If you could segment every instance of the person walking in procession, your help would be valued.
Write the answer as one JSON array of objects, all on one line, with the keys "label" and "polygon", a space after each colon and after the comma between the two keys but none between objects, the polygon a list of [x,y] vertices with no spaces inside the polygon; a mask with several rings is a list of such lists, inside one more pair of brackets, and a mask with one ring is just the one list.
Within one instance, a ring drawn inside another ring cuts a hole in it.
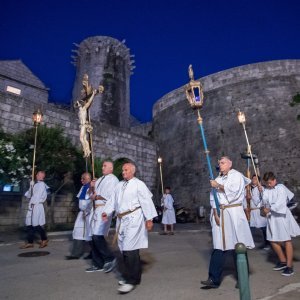
[{"label": "person walking in procession", "polygon": [[[174,204],[174,200],[171,194],[170,195],[171,190],[170,187],[166,187],[165,190],[165,192],[162,198],[163,212],[162,223],[164,226],[164,230],[162,234],[165,235],[167,234],[174,235],[174,225],[176,222],[175,212],[173,204]],[[168,233],[168,226],[170,227],[170,231]]]},{"label": "person walking in procession", "polygon": [[36,182],[31,182],[29,190],[25,193],[25,197],[29,198],[28,211],[26,217],[25,223],[27,227],[27,242],[19,248],[23,249],[32,248],[34,247],[34,241],[35,233],[37,232],[40,234],[41,240],[39,248],[43,248],[48,245],[48,241],[46,232],[44,226],[46,222],[45,217],[44,203],[47,198],[47,192],[48,186],[44,183],[45,175],[46,175],[44,171],[39,171],[36,175]]},{"label": "person walking in procession", "polygon": [[67,260],[79,259],[84,253],[84,246],[86,241],[90,241],[92,239],[89,235],[89,216],[91,208],[91,203],[88,190],[89,190],[91,179],[91,174],[87,172],[82,174],[81,179],[82,186],[77,196],[79,200],[79,212],[76,219],[74,226],[73,233],[73,242],[72,246],[71,255],[66,256]]},{"label": "person walking in procession", "polygon": [[110,161],[104,161],[102,167],[102,176],[96,181],[93,180],[91,183],[91,189],[93,189],[93,193],[90,197],[94,203],[93,208],[90,215],[91,216],[90,221],[90,234],[92,238],[92,251],[93,267],[86,269],[86,272],[104,271],[106,273],[112,271],[116,264],[116,260],[111,250],[110,250],[105,238],[108,234],[111,223],[112,217],[111,215],[105,223],[102,219],[102,213],[105,205],[107,201],[110,201],[115,188],[119,181],[117,177],[113,173],[113,163]]},{"label": "person walking in procession", "polygon": [[213,212],[212,217],[213,251],[211,255],[208,275],[208,279],[201,282],[203,289],[218,288],[221,283],[222,274],[226,255],[229,253],[234,256],[234,260],[236,263],[235,251],[234,251],[236,243],[243,243],[246,247],[251,249],[255,247],[247,219],[243,209],[243,202],[245,201],[246,191],[246,186],[252,182],[236,170],[232,169],[232,162],[226,155],[219,160],[220,174],[215,180],[211,180],[211,187],[216,189],[217,196],[220,209],[220,216],[218,215],[215,203],[211,201]]},{"label": "person walking in procession", "polygon": [[141,281],[141,275],[142,271],[139,251],[143,248],[148,248],[148,235],[147,231],[151,230],[153,226],[153,218],[157,216],[156,210],[152,200],[152,194],[147,187],[144,182],[135,177],[136,168],[133,163],[125,163],[122,168],[123,180],[117,185],[111,200],[106,203],[102,214],[103,220],[107,220],[110,215],[115,211],[117,215],[116,237],[118,241],[118,245],[122,255],[125,269],[122,273],[124,281],[119,283],[121,284],[118,290],[121,293],[127,293],[133,290]]},{"label": "person walking in procession", "polygon": [[282,271],[282,276],[290,276],[294,274],[293,263],[293,250],[292,237],[300,236],[300,229],[291,212],[287,206],[287,203],[295,196],[287,187],[282,184],[277,184],[277,179],[273,172],[266,172],[263,178],[266,184],[266,189],[263,190],[264,213],[267,217],[267,240],[270,241],[271,245],[279,260],[277,264],[274,266],[273,270],[278,271]]}]

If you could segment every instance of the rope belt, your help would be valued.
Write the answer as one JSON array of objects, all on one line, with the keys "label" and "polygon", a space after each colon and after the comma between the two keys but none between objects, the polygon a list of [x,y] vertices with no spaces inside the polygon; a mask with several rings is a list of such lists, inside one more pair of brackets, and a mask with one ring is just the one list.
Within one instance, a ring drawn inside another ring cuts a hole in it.
[{"label": "rope belt", "polygon": [[225,252],[226,247],[225,236],[224,215],[224,210],[228,208],[230,208],[242,206],[242,203],[238,203],[240,204],[223,205],[220,206],[221,210],[222,218],[222,235],[223,249]]},{"label": "rope belt", "polygon": [[105,204],[97,204],[96,203],[95,208],[103,206],[105,206]]},{"label": "rope belt", "polygon": [[257,207],[255,208],[250,208],[250,210],[259,210],[261,209]]},{"label": "rope belt", "polygon": [[[121,220],[124,216],[128,215],[141,208],[141,206],[137,207],[133,210],[126,211],[122,213],[117,214],[118,219]],[[116,245],[115,244],[117,240],[120,229],[121,222],[118,226],[114,236],[113,239],[112,245]]]}]

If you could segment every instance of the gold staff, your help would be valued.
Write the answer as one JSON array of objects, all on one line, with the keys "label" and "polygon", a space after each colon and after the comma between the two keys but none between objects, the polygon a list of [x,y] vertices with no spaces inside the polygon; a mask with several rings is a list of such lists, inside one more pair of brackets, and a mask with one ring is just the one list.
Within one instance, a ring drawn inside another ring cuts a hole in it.
[{"label": "gold staff", "polygon": [[162,157],[159,156],[157,162],[158,160],[158,162],[160,169],[160,175],[161,183],[162,195],[164,195],[164,187],[163,183],[162,168]]},{"label": "gold staff", "polygon": [[32,119],[34,123],[35,130],[34,147],[33,157],[32,174],[32,181],[34,181],[35,173],[35,167],[36,153],[37,135],[37,129],[40,124],[42,120],[43,115],[39,108],[38,110],[33,113],[32,118]]},{"label": "gold staff", "polygon": [[247,133],[245,123],[246,125],[246,118],[244,113],[239,110],[238,114],[237,115],[239,123],[242,124],[244,131],[246,139],[247,145],[247,151],[250,156],[254,171],[258,181],[259,183],[258,174],[254,160],[252,152]]}]

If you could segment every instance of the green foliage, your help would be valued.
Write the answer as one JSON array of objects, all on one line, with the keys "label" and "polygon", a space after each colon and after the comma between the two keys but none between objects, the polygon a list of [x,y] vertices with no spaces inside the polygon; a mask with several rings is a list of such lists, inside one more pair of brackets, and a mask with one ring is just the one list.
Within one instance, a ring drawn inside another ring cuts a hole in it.
[{"label": "green foliage", "polygon": [[16,146],[11,135],[7,134],[0,130],[0,181],[3,183],[10,183],[18,185],[22,179],[30,177],[31,170],[31,166],[29,162],[28,156],[24,154],[21,154],[17,151]]},{"label": "green foliage", "polygon": [[293,95],[292,102],[290,102],[290,106],[292,106],[292,107],[296,105],[300,104],[300,93],[297,93],[294,97]]},{"label": "green foliage", "polygon": [[[43,170],[46,172],[46,180],[48,185],[55,191],[61,184],[64,178],[64,174],[70,172],[74,174],[74,179],[79,178],[83,170],[85,170],[84,161],[81,154],[72,144],[69,138],[68,138],[63,135],[63,131],[61,127],[48,128],[44,125],[38,127],[37,137],[36,158],[36,171]],[[14,141],[17,151],[27,157],[29,157],[29,162],[32,166],[34,142],[35,128],[34,128],[21,132],[14,137]]]},{"label": "green foliage", "polygon": [[117,160],[114,163],[114,175],[120,180],[124,179],[123,178],[122,175],[122,167],[124,163],[128,162],[128,159],[124,158],[121,158]]},{"label": "green foliage", "polygon": [[[300,93],[298,93],[294,96],[293,97],[291,103],[290,101],[290,106],[293,107],[296,105],[299,105],[300,103]],[[297,115],[297,120],[300,121],[300,115]]]}]

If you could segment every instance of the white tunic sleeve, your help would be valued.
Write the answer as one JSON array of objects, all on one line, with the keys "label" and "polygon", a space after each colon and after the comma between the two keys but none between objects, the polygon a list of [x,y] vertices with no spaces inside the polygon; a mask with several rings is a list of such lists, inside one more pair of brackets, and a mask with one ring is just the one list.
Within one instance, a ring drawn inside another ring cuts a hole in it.
[{"label": "white tunic sleeve", "polygon": [[173,197],[169,194],[167,194],[164,201],[164,207],[168,209],[172,209],[173,208],[173,204],[174,202]]},{"label": "white tunic sleeve", "polygon": [[272,197],[270,197],[269,202],[271,211],[281,214],[286,214],[287,208],[287,200],[288,198],[286,188],[282,185],[278,185],[280,186],[276,186],[272,192]]},{"label": "white tunic sleeve", "polygon": [[242,202],[244,198],[245,192],[245,184],[244,179],[241,173],[237,172],[238,171],[231,170],[229,174],[228,173],[228,178],[226,182],[224,184],[224,191],[228,202],[230,203],[235,202],[240,199],[241,201],[239,202]]},{"label": "white tunic sleeve", "polygon": [[210,204],[211,208],[216,208],[215,199],[214,200],[213,190],[211,190],[210,195]]},{"label": "white tunic sleeve", "polygon": [[252,202],[256,205],[254,206],[259,206],[260,202],[261,204],[263,192],[261,194],[260,191],[258,189],[257,185],[256,187],[252,189],[251,194],[252,197],[251,198]]},{"label": "white tunic sleeve", "polygon": [[293,199],[294,195],[294,193],[289,190],[286,186],[282,184],[278,184],[277,186],[279,187],[279,186],[284,188],[286,192],[287,196],[287,203],[291,201]]},{"label": "white tunic sleeve", "polygon": [[114,189],[110,198],[106,203],[103,210],[103,213],[106,213],[109,217],[115,210],[116,212],[118,200],[120,192],[121,192],[121,188],[123,184],[123,182],[119,182],[114,188]]},{"label": "white tunic sleeve", "polygon": [[45,202],[47,198],[47,194],[46,187],[45,183],[41,181],[38,181],[33,187],[33,191],[32,196],[30,199],[29,205],[30,204],[34,204],[43,203]]},{"label": "white tunic sleeve", "polygon": [[144,216],[146,220],[150,220],[157,216],[157,213],[154,205],[152,199],[152,194],[147,187],[144,182],[143,182],[139,180],[138,183],[138,199],[143,212]]},{"label": "white tunic sleeve", "polygon": [[[101,196],[107,200],[111,199],[114,191],[115,187],[119,181],[115,175],[111,174],[109,176],[108,174],[104,180],[103,179],[103,184],[104,188],[99,189],[99,191],[97,190],[97,195],[99,195]],[[98,193],[99,192],[99,194]]]}]

